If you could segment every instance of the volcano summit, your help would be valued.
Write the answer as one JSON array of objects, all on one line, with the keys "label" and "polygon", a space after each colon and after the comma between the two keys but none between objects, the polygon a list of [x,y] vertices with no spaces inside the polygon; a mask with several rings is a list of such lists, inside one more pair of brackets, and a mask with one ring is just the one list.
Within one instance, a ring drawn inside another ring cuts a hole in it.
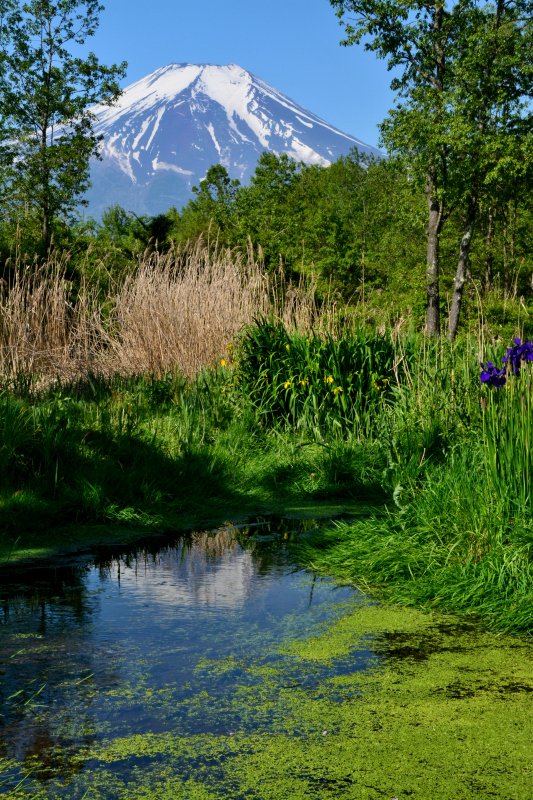
[{"label": "volcano summit", "polygon": [[234,64],[222,66],[210,64],[177,64],[173,63],[154,72],[126,88],[116,107],[95,106],[91,109],[97,117],[95,132],[104,135],[101,162],[94,160],[91,167],[92,186],[87,195],[90,214],[98,218],[106,207],[118,203],[128,211],[152,215],[163,212],[173,205],[179,209],[191,196],[191,187],[203,180],[210,165],[222,163],[231,177],[247,182],[262,151],[267,150],[312,164],[327,165],[356,145],[362,152],[380,155],[379,151],[330,125],[251,73]]}]

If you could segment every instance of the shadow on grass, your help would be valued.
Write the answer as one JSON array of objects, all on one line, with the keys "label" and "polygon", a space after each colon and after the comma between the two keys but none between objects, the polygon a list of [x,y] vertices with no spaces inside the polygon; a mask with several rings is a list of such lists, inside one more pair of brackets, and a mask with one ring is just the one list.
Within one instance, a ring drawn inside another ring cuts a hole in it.
[{"label": "shadow on grass", "polygon": [[185,453],[171,454],[155,441],[149,442],[135,435],[114,436],[108,432],[74,430],[55,450],[55,459],[30,464],[24,476],[20,471],[4,484],[0,497],[0,545],[3,551],[12,546],[19,536],[24,540],[40,538],[44,546],[48,544],[50,528],[65,526],[95,524],[129,525],[140,527],[171,528],[185,514],[197,513],[216,498],[236,506],[244,500],[243,493],[237,488],[230,462],[206,447],[203,452],[193,449]]},{"label": "shadow on grass", "polygon": [[383,487],[381,477],[384,465],[382,456],[367,445],[353,444],[340,442],[334,445],[314,449],[298,448],[295,458],[271,465],[260,477],[259,483],[266,491],[280,493],[291,499],[304,497],[309,500],[330,500],[343,499],[377,503],[382,503],[388,496]]},{"label": "shadow on grass", "polygon": [[19,557],[22,550],[45,551],[62,545],[83,544],[83,527],[91,526],[112,540],[115,529],[168,531],[221,521],[225,517],[276,509],[295,502],[353,501],[382,502],[385,496],[379,482],[383,468],[379,449],[336,440],[327,445],[295,443],[292,431],[274,437],[268,432],[259,433],[254,419],[235,418],[222,428],[218,412],[205,415],[193,396],[187,402],[172,403],[152,408],[141,393],[116,395],[111,392],[89,402],[72,394],[38,402],[6,396],[0,397],[0,559]]}]

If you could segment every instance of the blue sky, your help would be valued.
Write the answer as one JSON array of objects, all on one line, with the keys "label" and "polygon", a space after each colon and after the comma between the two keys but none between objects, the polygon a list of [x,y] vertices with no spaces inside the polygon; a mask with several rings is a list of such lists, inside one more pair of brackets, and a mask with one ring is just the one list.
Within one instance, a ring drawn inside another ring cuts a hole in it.
[{"label": "blue sky", "polygon": [[389,88],[391,77],[384,62],[364,51],[362,46],[340,47],[342,31],[329,0],[179,0],[104,0],[105,9],[102,13],[98,33],[86,43],[102,62],[108,64],[125,60],[129,63],[126,85],[171,62],[209,63],[224,64],[233,62],[255,74],[340,129],[372,145],[378,145],[377,127],[393,104],[393,95]]}]

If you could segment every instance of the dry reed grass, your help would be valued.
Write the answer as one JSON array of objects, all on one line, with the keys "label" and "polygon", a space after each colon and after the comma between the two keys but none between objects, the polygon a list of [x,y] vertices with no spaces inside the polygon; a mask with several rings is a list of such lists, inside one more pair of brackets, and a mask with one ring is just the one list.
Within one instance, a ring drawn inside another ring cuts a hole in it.
[{"label": "dry reed grass", "polygon": [[252,256],[229,250],[213,253],[201,240],[192,246],[163,255],[158,253],[146,254],[113,289],[110,296],[101,298],[95,290],[83,284],[74,298],[72,284],[65,279],[66,258],[56,255],[42,267],[17,265],[9,287],[4,281],[0,291],[0,369],[3,377],[29,376],[45,382],[56,379],[67,381],[89,374],[148,374],[157,376],[176,369],[184,375],[192,376],[203,367],[214,365],[223,356],[243,325],[251,322],[259,315],[279,317],[289,327],[307,331],[319,327],[330,330],[335,316],[332,303],[318,311],[313,283],[291,286],[269,276]]},{"label": "dry reed grass", "polygon": [[75,303],[71,302],[72,284],[65,279],[65,262],[59,258],[41,267],[33,265],[18,266],[14,271],[10,284],[2,279],[0,291],[0,368],[2,377],[28,376],[65,377],[94,370],[97,347],[96,337],[98,312],[95,293],[85,289],[81,291]]}]

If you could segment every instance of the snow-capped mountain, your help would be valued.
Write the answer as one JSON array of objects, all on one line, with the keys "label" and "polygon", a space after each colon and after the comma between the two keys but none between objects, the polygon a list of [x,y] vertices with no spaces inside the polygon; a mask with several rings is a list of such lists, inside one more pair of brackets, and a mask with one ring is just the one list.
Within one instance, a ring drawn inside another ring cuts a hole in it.
[{"label": "snow-capped mountain", "polygon": [[92,110],[97,116],[96,133],[103,134],[102,161],[93,161],[91,172],[93,187],[87,194],[89,214],[98,217],[105,208],[116,203],[138,214],[157,214],[174,205],[179,209],[192,196],[191,188],[203,179],[210,165],[220,163],[226,167],[231,177],[246,182],[254,170],[261,151],[267,150],[309,163],[327,165],[356,146],[363,152],[379,155],[379,151],[330,125],[251,73],[234,64],[222,66],[210,64],[173,64],[156,71],[126,88],[117,106],[94,106]]}]

